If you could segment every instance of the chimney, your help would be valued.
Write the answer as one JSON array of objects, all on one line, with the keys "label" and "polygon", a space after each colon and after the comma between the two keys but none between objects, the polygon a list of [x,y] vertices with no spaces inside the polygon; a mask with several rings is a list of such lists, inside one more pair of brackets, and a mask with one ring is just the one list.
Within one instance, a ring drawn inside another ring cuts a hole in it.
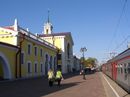
[{"label": "chimney", "polygon": [[18,31],[18,21],[19,20],[15,19],[14,24],[14,30],[17,31]]}]

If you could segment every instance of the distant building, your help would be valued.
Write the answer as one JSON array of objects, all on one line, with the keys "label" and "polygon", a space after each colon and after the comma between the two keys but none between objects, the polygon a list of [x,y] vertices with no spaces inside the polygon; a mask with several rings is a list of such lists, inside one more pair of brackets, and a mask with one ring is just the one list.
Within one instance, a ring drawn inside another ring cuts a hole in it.
[{"label": "distant building", "polygon": [[80,59],[75,56],[73,58],[73,70],[78,71],[82,70],[81,69],[81,64]]}]

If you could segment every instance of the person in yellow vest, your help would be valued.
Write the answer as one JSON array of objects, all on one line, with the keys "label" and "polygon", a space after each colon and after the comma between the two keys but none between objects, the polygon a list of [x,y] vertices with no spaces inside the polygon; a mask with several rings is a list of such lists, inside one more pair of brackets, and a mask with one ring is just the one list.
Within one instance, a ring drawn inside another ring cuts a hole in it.
[{"label": "person in yellow vest", "polygon": [[48,72],[48,80],[50,88],[52,86],[53,86],[54,73],[52,69],[50,67],[50,70]]},{"label": "person in yellow vest", "polygon": [[61,81],[63,78],[62,73],[60,69],[58,69],[56,73],[56,79],[58,83],[58,87],[59,85],[60,87]]}]

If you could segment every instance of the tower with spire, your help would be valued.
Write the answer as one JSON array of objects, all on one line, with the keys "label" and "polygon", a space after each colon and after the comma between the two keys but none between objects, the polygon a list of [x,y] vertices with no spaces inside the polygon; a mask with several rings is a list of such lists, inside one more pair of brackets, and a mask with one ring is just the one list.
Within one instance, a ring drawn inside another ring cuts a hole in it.
[{"label": "tower with spire", "polygon": [[46,34],[52,34],[53,27],[51,23],[50,24],[49,11],[48,9],[48,17],[47,21],[44,25],[44,29],[43,33]]},{"label": "tower with spire", "polygon": [[[53,33],[53,27],[51,23],[50,24],[49,10],[48,13],[47,21],[44,25],[44,29],[42,33],[43,34],[39,34],[39,37],[53,45],[56,46],[57,50],[57,53],[59,54],[56,55],[57,59],[57,63],[55,63],[53,64],[55,68],[54,69],[55,71],[57,67],[58,68],[62,69],[62,73],[64,73],[71,72],[72,70],[73,67],[74,69],[73,60],[73,47],[74,43],[71,35],[71,32],[63,32]],[[64,60],[65,59],[67,60]]]}]

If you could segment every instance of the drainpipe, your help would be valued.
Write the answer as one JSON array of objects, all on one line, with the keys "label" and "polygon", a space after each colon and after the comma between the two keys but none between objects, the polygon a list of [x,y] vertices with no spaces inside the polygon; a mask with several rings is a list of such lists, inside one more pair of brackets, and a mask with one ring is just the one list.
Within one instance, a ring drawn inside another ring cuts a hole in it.
[{"label": "drainpipe", "polygon": [[[25,34],[21,34],[22,35],[22,37],[20,37],[21,38],[21,40],[19,45],[19,49],[16,54],[15,77],[18,78],[18,70],[17,69],[18,68],[18,55],[19,55],[19,77],[21,78],[21,50],[22,50],[22,44],[25,38]],[[20,54],[20,55],[19,55]]]},{"label": "drainpipe", "polygon": [[17,62],[18,55],[20,52],[20,48],[19,48],[16,54],[15,59],[16,60],[15,63],[15,78],[18,78],[17,73],[17,69],[18,65],[17,67],[18,61]]}]

